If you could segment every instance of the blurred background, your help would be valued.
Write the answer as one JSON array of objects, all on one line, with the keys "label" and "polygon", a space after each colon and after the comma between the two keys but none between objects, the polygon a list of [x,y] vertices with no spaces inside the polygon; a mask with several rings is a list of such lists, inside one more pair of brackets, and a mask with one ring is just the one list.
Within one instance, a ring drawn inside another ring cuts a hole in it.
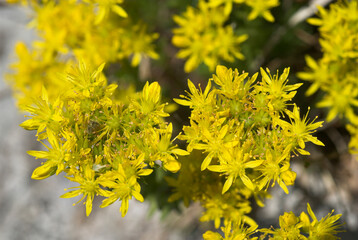
[{"label": "blurred background", "polygon": [[[45,239],[149,239],[153,240],[178,239],[202,239],[201,235],[213,225],[199,223],[201,209],[199,205],[193,203],[189,208],[170,212],[163,218],[159,211],[151,211],[151,204],[131,201],[128,213],[123,219],[120,215],[118,202],[109,207],[99,209],[100,201],[95,201],[93,211],[90,217],[85,217],[85,208],[80,204],[72,206],[74,200],[58,198],[64,193],[63,189],[72,186],[65,177],[51,177],[45,180],[37,181],[30,178],[33,171],[41,162],[27,155],[26,151],[42,148],[35,140],[35,133],[23,130],[19,125],[25,118],[17,109],[10,88],[3,78],[11,63],[15,61],[14,46],[18,40],[30,44],[36,37],[33,31],[27,27],[29,11],[24,8],[0,1],[0,240]],[[310,203],[319,220],[334,208],[336,214],[343,214],[342,218],[346,232],[339,235],[342,239],[358,239],[358,160],[348,153],[349,134],[336,120],[317,131],[317,137],[327,145],[325,149],[310,145],[307,150],[313,154],[308,158],[296,158],[292,163],[292,168],[297,174],[297,179],[288,196],[276,187],[271,192],[272,198],[267,200],[265,208],[254,209],[252,216],[263,227],[278,226],[278,215],[291,211],[298,213],[306,210],[306,202]],[[314,12],[308,5],[318,1],[299,1],[283,0],[282,5],[287,8],[287,15],[277,19],[271,30],[265,21],[254,22],[245,26],[255,40],[243,50],[246,59],[239,68],[255,71],[262,65],[273,69],[291,66],[292,72],[304,70],[304,55],[308,53],[314,56],[320,56],[317,31],[303,21]],[[201,65],[196,73],[183,74],[183,61],[171,58],[167,63],[159,62],[153,64],[150,77],[160,82],[168,99],[175,97],[184,89],[188,77],[195,82],[204,82],[210,75],[209,71]],[[173,46],[165,45],[165,41],[170,42],[171,32],[162,32],[163,25],[158,24],[160,34],[164,37],[162,50],[174,56],[176,50]],[[179,109],[178,113],[174,114],[173,121],[180,121],[189,113],[185,110]],[[304,84],[295,101],[304,99],[304,91],[308,84]],[[319,115],[323,119],[323,113],[318,110],[312,110],[311,116]],[[306,99],[300,103],[305,108],[314,99]],[[324,5],[332,1],[319,1]],[[258,32],[253,31],[258,28],[266,30]],[[292,74],[291,80],[298,81]],[[149,19],[154,16],[143,16]],[[289,19],[291,25],[286,25]]]}]

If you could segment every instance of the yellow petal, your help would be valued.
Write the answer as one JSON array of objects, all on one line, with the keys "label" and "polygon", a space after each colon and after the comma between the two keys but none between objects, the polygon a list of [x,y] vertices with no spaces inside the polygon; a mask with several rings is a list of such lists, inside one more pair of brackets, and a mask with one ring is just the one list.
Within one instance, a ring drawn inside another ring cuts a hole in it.
[{"label": "yellow petal", "polygon": [[190,106],[193,104],[191,102],[186,100],[180,99],[178,99],[174,98],[173,100],[177,103],[184,106]]},{"label": "yellow petal", "polygon": [[247,187],[251,190],[255,190],[253,189],[255,188],[251,180],[247,176],[242,174],[243,175],[240,175],[241,180],[242,180],[246,187]]},{"label": "yellow petal", "polygon": [[228,192],[228,190],[231,186],[233,182],[234,177],[233,175],[229,175],[224,185],[222,190],[222,194],[224,194],[227,190]]},{"label": "yellow petal", "polygon": [[129,203],[129,199],[128,198],[124,198],[122,201],[121,207],[120,208],[121,214],[122,212],[122,216],[123,218],[126,214],[128,210]]},{"label": "yellow petal", "polygon": [[49,152],[45,151],[27,151],[28,154],[37,158],[44,159],[48,159],[49,155]]},{"label": "yellow petal", "polygon": [[113,5],[111,9],[112,9],[112,11],[116,13],[118,15],[124,18],[127,18],[128,16],[128,15],[125,10],[121,7],[117,5]]},{"label": "yellow petal", "polygon": [[213,154],[209,153],[205,158],[202,163],[201,167],[201,171],[204,171],[210,164],[213,157]]},{"label": "yellow petal", "polygon": [[88,196],[87,195],[86,204],[86,216],[88,217],[92,211],[92,197]]},{"label": "yellow petal", "polygon": [[253,161],[250,161],[244,164],[245,168],[255,168],[262,164],[264,161],[265,160],[257,160]]},{"label": "yellow petal", "polygon": [[61,198],[70,198],[75,197],[81,194],[82,193],[81,190],[73,190],[75,191],[71,191],[64,194],[59,197]]},{"label": "yellow petal", "polygon": [[36,168],[33,172],[31,178],[37,180],[41,180],[51,176],[54,175],[57,169],[57,167],[56,166],[52,166],[52,164],[46,164],[45,162],[45,164],[41,166]]},{"label": "yellow petal", "polygon": [[178,155],[182,156],[189,155],[189,152],[186,151],[181,149],[175,148],[177,149],[172,149],[171,152]]},{"label": "yellow petal", "polygon": [[132,191],[132,196],[133,194],[134,198],[141,202],[145,201],[144,200],[143,196],[138,192],[136,191]]},{"label": "yellow petal", "polygon": [[180,170],[181,166],[181,165],[178,161],[172,160],[164,162],[163,167],[169,171],[174,173]]}]

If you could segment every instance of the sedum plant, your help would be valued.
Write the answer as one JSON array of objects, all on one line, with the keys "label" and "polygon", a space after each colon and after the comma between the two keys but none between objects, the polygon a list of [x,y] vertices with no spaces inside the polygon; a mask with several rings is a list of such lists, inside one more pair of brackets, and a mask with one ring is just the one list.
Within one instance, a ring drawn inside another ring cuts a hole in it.
[{"label": "sedum plant", "polygon": [[[291,212],[279,217],[280,228],[259,229],[255,220],[250,215],[253,201],[263,208],[265,198],[269,197],[269,188],[278,184],[285,193],[289,193],[288,187],[294,184],[297,174],[291,170],[291,160],[298,155],[309,155],[305,144],[309,142],[321,146],[325,145],[313,135],[323,122],[308,119],[308,112],[302,116],[300,109],[292,100],[302,83],[288,84],[289,69],[272,74],[268,68],[252,75],[217,64],[222,60],[232,62],[236,59],[243,59],[240,44],[248,38],[247,34],[237,35],[233,25],[228,25],[234,4],[246,4],[251,10],[248,16],[249,21],[261,16],[271,22],[275,20],[269,10],[280,3],[276,0],[263,1],[227,0],[198,0],[198,7],[188,7],[184,13],[173,18],[179,27],[173,30],[172,44],[181,48],[177,57],[187,59],[184,70],[191,73],[203,61],[215,74],[208,80],[204,91],[188,80],[189,91],[174,100],[177,104],[190,108],[189,126],[176,125],[165,120],[171,111],[161,100],[161,88],[158,82],[146,83],[140,92],[123,88],[118,83],[123,80],[110,69],[119,65],[122,71],[129,59],[128,69],[143,64],[145,58],[157,59],[160,55],[155,51],[154,42],[160,36],[156,33],[148,33],[146,25],[140,21],[135,21],[125,7],[126,2],[122,0],[97,1],[93,0],[31,1],[8,1],[25,3],[33,9],[34,18],[30,25],[35,28],[40,38],[30,48],[21,43],[16,46],[18,62],[12,65],[13,72],[8,76],[20,109],[27,112],[27,120],[20,124],[25,130],[35,130],[37,139],[45,149],[27,151],[30,155],[42,160],[42,164],[33,171],[32,178],[38,180],[61,174],[77,186],[67,188],[62,198],[82,197],[78,202],[84,201],[87,216],[91,214],[94,198],[100,196],[104,198],[100,207],[106,207],[117,201],[121,202],[120,212],[124,218],[131,198],[144,202],[143,188],[154,190],[157,184],[163,186],[168,184],[172,190],[167,202],[183,202],[186,207],[192,202],[199,202],[204,209],[200,221],[212,221],[217,229],[221,229],[224,235],[210,231],[203,234],[203,239],[257,239],[260,231],[260,239],[337,239],[340,215],[332,216],[333,211],[319,222],[308,203],[308,215],[304,212],[298,217]],[[159,183],[150,178],[160,170],[164,170],[165,176]],[[180,148],[173,142],[180,139],[186,150]],[[173,129],[183,129],[175,138]],[[307,58],[310,65],[316,64],[311,58]],[[309,80],[310,74],[300,74]],[[355,56],[350,53],[347,62]],[[310,20],[318,24],[319,20]]]},{"label": "sedum plant", "polygon": [[34,100],[34,103],[23,108],[31,114],[29,119],[22,123],[22,127],[28,130],[36,130],[38,140],[48,149],[44,151],[28,151],[31,156],[46,160],[32,173],[32,178],[39,180],[64,172],[65,177],[79,185],[71,188],[61,197],[70,198],[82,195],[80,201],[85,199],[87,217],[91,213],[93,200],[96,195],[107,197],[100,207],[105,207],[118,200],[122,202],[120,210],[125,217],[128,207],[128,201],[133,197],[143,202],[138,179],[152,173],[155,166],[160,166],[169,171],[176,172],[180,169],[180,164],[176,159],[176,155],[186,155],[187,152],[178,148],[171,143],[172,131],[172,125],[166,122],[161,118],[169,116],[164,110],[165,104],[161,104],[160,86],[155,82],[144,86],[143,91],[134,95],[126,101],[114,99],[114,92],[118,86],[114,84],[107,84],[106,77],[102,74],[103,64],[93,71],[81,62],[79,67],[62,79],[67,85],[67,90],[61,94],[53,101],[49,100],[47,90],[43,87],[42,95]]},{"label": "sedum plant", "polygon": [[[200,88],[196,88],[192,82],[188,80],[189,91],[186,96],[181,95],[182,99],[174,99],[177,103],[191,108],[190,125],[183,127],[183,133],[178,138],[187,142],[187,152],[199,151],[203,153],[205,157],[194,157],[189,160],[182,160],[183,167],[177,179],[169,178],[169,184],[175,187],[175,192],[170,199],[184,198],[184,203],[188,204],[189,200],[200,201],[206,211],[200,219],[204,221],[213,220],[217,229],[220,225],[221,218],[227,221],[245,222],[252,226],[257,224],[246,215],[251,211],[249,200],[253,196],[259,205],[263,206],[261,199],[267,195],[267,189],[277,184],[288,194],[288,186],[293,185],[297,174],[290,167],[291,156],[299,154],[310,155],[305,149],[305,143],[310,142],[323,146],[322,142],[312,135],[323,122],[309,122],[306,115],[301,119],[299,108],[291,102],[301,84],[288,85],[289,68],[284,69],[284,73],[271,75],[269,70],[260,69],[262,80],[258,81],[258,73],[251,76],[244,72],[240,74],[237,69],[233,70],[220,65],[216,69],[216,74],[210,79],[204,91]],[[192,184],[192,189],[186,189],[188,182]],[[204,182],[210,182],[207,187]],[[290,104],[294,109],[289,110]]]},{"label": "sedum plant", "polygon": [[[310,154],[304,150],[307,141],[320,145],[324,145],[311,135],[322,122],[309,123],[306,116],[301,120],[298,107],[294,104],[292,112],[286,108],[299,85],[287,85],[288,69],[280,76],[278,74],[272,76],[261,68],[262,82],[256,82],[257,74],[244,81],[248,75],[219,65],[216,73],[203,92],[188,81],[191,93],[185,99],[175,99],[178,103],[192,107],[191,126],[184,126],[180,139],[188,141],[188,152],[172,144],[172,124],[162,120],[168,115],[160,101],[160,88],[158,83],[146,83],[142,91],[124,100],[115,99],[116,84],[108,84],[102,72],[104,65],[92,70],[82,63],[61,79],[68,84],[68,90],[60,94],[53,102],[49,101],[47,90],[43,87],[42,95],[25,108],[31,115],[21,126],[28,130],[36,130],[38,140],[48,149],[44,151],[28,151],[31,156],[46,160],[32,173],[32,178],[39,180],[64,172],[66,178],[78,184],[60,197],[70,198],[82,195],[81,201],[85,199],[86,215],[91,215],[93,198],[98,195],[105,197],[100,207],[106,207],[118,200],[122,202],[120,210],[125,217],[128,208],[129,200],[133,197],[139,201],[144,201],[138,180],[151,174],[154,168],[161,167],[165,170],[172,172],[180,171],[177,179],[165,177],[169,184],[174,187],[174,193],[168,200],[173,201],[183,198],[186,205],[193,201],[199,201],[205,209],[201,221],[214,221],[216,229],[224,223],[223,231],[226,237],[238,235],[248,237],[257,231],[257,223],[248,216],[251,210],[251,196],[263,207],[262,199],[268,195],[267,188],[277,182],[287,194],[287,185],[293,185],[296,175],[290,168],[290,153]],[[332,237],[337,231],[339,215],[317,222],[311,210],[309,212],[314,221],[311,224],[306,215],[301,214],[300,219],[302,223],[294,225],[295,229],[309,229],[310,234],[319,231]],[[286,231],[262,229],[262,233],[285,237]],[[204,239],[218,239],[218,235],[209,231],[203,235]],[[175,157],[187,155],[193,153],[177,161]],[[218,87],[212,87],[211,81],[215,82]],[[290,122],[285,121],[285,115]]]}]

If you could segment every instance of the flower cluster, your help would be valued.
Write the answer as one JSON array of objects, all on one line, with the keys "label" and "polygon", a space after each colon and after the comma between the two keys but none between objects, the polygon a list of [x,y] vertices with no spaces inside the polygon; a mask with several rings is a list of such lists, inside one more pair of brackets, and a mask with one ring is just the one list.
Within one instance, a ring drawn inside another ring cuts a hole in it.
[{"label": "flower cluster", "polygon": [[174,45],[182,49],[178,52],[177,57],[182,58],[188,58],[185,64],[184,71],[190,72],[197,68],[199,64],[203,62],[208,66],[210,70],[213,70],[221,58],[232,63],[235,59],[243,59],[244,57],[240,51],[240,43],[247,39],[247,35],[243,35],[239,36],[235,35],[233,28],[229,25],[225,25],[225,23],[228,19],[228,15],[223,14],[223,7],[211,7],[207,2],[200,0],[197,9],[193,7],[189,6],[186,11],[180,16],[178,15],[174,16],[174,20],[180,27],[173,30],[174,35],[172,41]]},{"label": "flower cluster", "polygon": [[83,62],[79,66],[60,81],[66,82],[67,90],[57,96],[54,101],[49,100],[47,90],[43,87],[41,97],[35,99],[33,104],[24,107],[32,116],[20,125],[27,130],[36,130],[38,139],[48,149],[44,151],[29,151],[28,153],[36,158],[45,159],[41,166],[35,169],[32,175],[33,179],[44,179],[50,176],[64,172],[68,179],[80,185],[61,196],[65,198],[75,197],[82,194],[81,200],[86,198],[86,212],[87,216],[91,213],[94,196],[98,195],[107,197],[100,207],[105,207],[118,200],[122,201],[121,211],[123,217],[126,213],[128,208],[128,200],[133,197],[143,202],[138,178],[151,174],[154,167],[161,165],[166,171],[177,172],[180,168],[180,164],[176,159],[176,155],[187,155],[186,151],[177,148],[171,143],[172,125],[164,122],[162,118],[168,116],[164,109],[165,104],[160,104],[160,86],[155,82],[144,86],[143,91],[124,101],[117,100],[113,95],[118,85],[114,84],[108,85],[105,77],[102,73],[103,64],[97,69],[93,71],[87,67]]},{"label": "flower cluster", "polygon": [[64,72],[68,71],[69,66],[73,66],[77,60],[84,59],[93,66],[97,66],[105,62],[110,63],[131,59],[131,64],[136,67],[143,57],[158,58],[158,54],[154,50],[153,41],[159,37],[157,33],[151,34],[147,33],[144,23],[134,23],[121,6],[122,0],[114,0],[96,1],[92,0],[82,1],[67,0],[61,1],[48,0],[50,1],[29,1],[29,5],[33,11],[33,19],[29,25],[35,28],[40,39],[34,42],[30,49],[23,43],[18,43],[16,47],[18,62],[12,65],[13,73],[7,77],[14,90],[20,106],[30,101],[32,95],[41,95],[41,87],[45,84],[51,100],[53,92],[65,90],[66,86],[56,76],[58,72]]},{"label": "flower cluster", "polygon": [[306,57],[306,61],[309,68],[306,72],[302,72],[297,75],[302,79],[313,82],[307,92],[307,95],[311,95],[320,89],[323,93],[323,98],[317,105],[317,107],[329,108],[327,117],[327,121],[331,121],[336,117],[346,119],[350,124],[348,129],[353,136],[350,145],[351,150],[357,153],[358,145],[356,134],[358,127],[358,115],[356,111],[358,106],[358,69],[357,67],[358,61],[358,1],[355,0],[351,1],[340,1],[331,5],[328,10],[318,6],[318,18],[312,18],[308,20],[309,23],[319,27],[320,37],[320,42],[323,54],[322,58],[315,60],[309,56]]},{"label": "flower cluster", "polygon": [[[189,156],[181,157],[178,159],[181,164],[181,168],[177,178],[169,177],[165,178],[169,185],[173,187],[173,193],[167,201],[172,202],[183,199],[185,206],[189,206],[191,201],[196,201],[200,203],[204,209],[200,221],[213,221],[216,228],[219,228],[222,219],[234,221],[242,221],[252,226],[256,226],[256,222],[248,216],[252,209],[249,198],[253,195],[252,191],[244,187],[243,184],[237,181],[234,188],[222,195],[223,181],[223,177],[213,172],[200,170],[202,161],[204,157],[200,151],[194,150]],[[260,199],[261,198],[265,197],[264,192],[253,193],[261,207],[263,204]]]},{"label": "flower cluster", "polygon": [[[261,229],[260,231],[270,235],[275,239],[279,238],[288,239],[306,239],[310,240],[319,239],[338,239],[335,235],[340,231],[336,230],[341,226],[338,221],[342,214],[332,216],[333,211],[318,221],[310,206],[307,202],[307,211],[309,216],[304,212],[302,212],[298,218],[293,212],[285,213],[281,216],[279,218],[280,229]],[[312,222],[309,217],[310,215]]]},{"label": "flower cluster", "polygon": [[[235,221],[242,218],[246,223],[255,224],[245,214],[249,213],[251,209],[247,199],[254,196],[261,206],[260,197],[265,195],[266,190],[277,182],[284,191],[288,193],[287,186],[293,184],[297,174],[290,169],[291,153],[309,155],[305,148],[305,142],[311,142],[318,145],[324,145],[317,138],[312,136],[316,129],[321,126],[322,122],[308,122],[307,115],[301,119],[299,108],[294,104],[292,111],[288,109],[289,103],[296,93],[296,89],[302,84],[287,85],[289,68],[286,68],[280,76],[278,73],[272,76],[269,71],[261,69],[262,81],[257,81],[258,73],[250,77],[244,71],[241,75],[237,69],[233,70],[219,65],[214,76],[210,79],[204,91],[195,87],[192,82],[188,80],[189,92],[180,99],[174,99],[177,103],[191,108],[190,125],[182,127],[184,134],[178,137],[188,142],[187,149],[189,153],[195,150],[202,151],[205,157],[192,159],[193,163],[183,163],[183,168],[177,180],[170,179],[169,183],[177,188],[172,198],[183,197],[187,203],[190,200],[199,200],[207,211],[201,220],[215,220],[217,228],[220,224],[220,219],[223,218],[228,221]],[[191,181],[193,188],[189,190],[183,188],[187,181]],[[202,173],[193,173],[193,171],[199,170],[198,164]],[[207,181],[206,185],[200,181]]]},{"label": "flower cluster", "polygon": [[232,25],[226,25],[229,18],[234,3],[244,3],[252,8],[252,11],[248,17],[250,21],[261,15],[269,21],[275,21],[269,10],[271,8],[279,5],[278,0],[256,0],[254,1],[250,0],[246,1],[242,0],[212,0],[208,2],[203,0],[199,0],[197,8],[189,6],[183,14],[174,16],[174,21],[180,26],[173,30],[174,35],[172,39],[172,43],[181,49],[177,55],[178,58],[187,59],[184,68],[185,72],[190,72],[197,68],[200,63],[205,63],[212,72],[221,59],[231,63],[236,59],[245,59],[242,53],[239,45],[249,37],[245,34],[239,35],[236,34]]},{"label": "flower cluster", "polygon": [[234,3],[239,4],[244,4],[248,6],[252,9],[249,15],[248,16],[248,20],[253,20],[257,18],[258,16],[262,16],[266,21],[273,22],[274,18],[271,13],[269,9],[279,6],[279,0],[209,0],[209,2],[211,6],[216,7],[220,5],[224,5],[224,11],[225,15],[229,15],[232,11]]},{"label": "flower cluster", "polygon": [[[246,239],[257,240],[259,237],[250,237],[253,233],[259,232],[264,233],[259,239],[277,239],[300,239],[305,240],[328,239],[334,240],[335,239],[340,239],[335,236],[339,231],[337,229],[341,226],[338,221],[342,214],[332,216],[333,211],[323,218],[319,222],[308,203],[307,205],[307,211],[309,216],[304,212],[302,212],[298,218],[293,212],[285,213],[279,217],[280,228],[276,229],[255,229],[258,227],[245,227],[243,223],[239,222],[225,222],[225,226],[221,228],[224,233],[224,238],[218,233],[207,231],[203,236],[205,240],[217,240]],[[310,215],[312,222],[309,217]]]}]

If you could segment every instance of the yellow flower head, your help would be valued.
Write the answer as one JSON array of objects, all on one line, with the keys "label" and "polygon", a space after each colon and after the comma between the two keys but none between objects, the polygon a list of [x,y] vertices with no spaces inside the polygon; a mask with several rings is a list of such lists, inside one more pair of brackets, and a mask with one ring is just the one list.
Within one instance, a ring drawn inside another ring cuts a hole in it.
[{"label": "yellow flower head", "polygon": [[176,56],[179,58],[187,59],[184,68],[185,72],[190,72],[197,68],[200,63],[204,63],[208,66],[210,70],[214,69],[221,59],[232,63],[236,59],[243,59],[244,57],[240,51],[240,44],[247,39],[247,35],[236,36],[231,26],[225,26],[224,24],[228,17],[227,15],[223,14],[223,7],[211,7],[210,4],[202,0],[200,0],[198,4],[198,9],[189,6],[186,11],[181,16],[177,15],[172,19],[180,26],[173,30],[174,35],[172,39],[172,43],[181,49]]}]

